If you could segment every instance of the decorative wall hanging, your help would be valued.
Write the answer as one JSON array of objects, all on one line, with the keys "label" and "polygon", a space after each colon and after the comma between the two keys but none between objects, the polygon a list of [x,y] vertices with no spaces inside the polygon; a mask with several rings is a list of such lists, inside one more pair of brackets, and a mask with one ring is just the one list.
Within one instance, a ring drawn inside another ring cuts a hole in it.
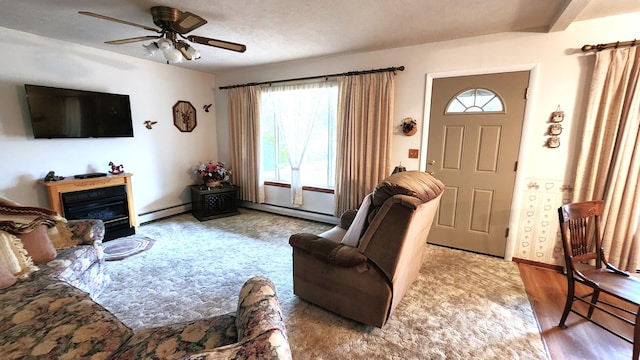
[{"label": "decorative wall hanging", "polygon": [[562,131],[562,127],[560,123],[564,120],[564,111],[561,110],[560,105],[558,105],[556,111],[552,112],[549,121],[551,124],[548,128],[547,134],[552,136],[546,139],[545,146],[552,148],[556,148],[560,146],[560,140],[558,136]]},{"label": "decorative wall hanging", "polygon": [[395,174],[401,172],[407,171],[405,167],[401,163],[393,169],[392,174]]},{"label": "decorative wall hanging", "polygon": [[404,119],[403,119],[401,124],[402,130],[405,135],[410,136],[414,135],[417,131],[417,123],[415,119],[408,117]]},{"label": "decorative wall hanging", "polygon": [[546,142],[546,146],[550,148],[556,148],[560,146],[560,140],[558,136],[552,135],[554,136],[549,137]]},{"label": "decorative wall hanging", "polygon": [[562,122],[564,118],[564,112],[560,110],[560,105],[558,105],[556,111],[553,112],[551,118],[551,122],[556,123]]},{"label": "decorative wall hanging", "polygon": [[548,129],[548,133],[551,135],[557,135],[561,134],[562,130],[562,128],[561,124],[557,123],[553,123],[555,124],[551,124]]},{"label": "decorative wall hanging", "polygon": [[182,132],[191,132],[197,125],[196,114],[196,110],[190,102],[186,101],[178,101],[173,107],[173,115],[174,125]]},{"label": "decorative wall hanging", "polygon": [[156,124],[158,122],[156,121],[147,120],[143,122],[145,123],[144,124],[147,129],[152,129],[152,125]]},{"label": "decorative wall hanging", "polygon": [[209,112],[209,110],[212,105],[213,104],[207,104],[209,105],[204,105],[203,108],[205,112]]}]

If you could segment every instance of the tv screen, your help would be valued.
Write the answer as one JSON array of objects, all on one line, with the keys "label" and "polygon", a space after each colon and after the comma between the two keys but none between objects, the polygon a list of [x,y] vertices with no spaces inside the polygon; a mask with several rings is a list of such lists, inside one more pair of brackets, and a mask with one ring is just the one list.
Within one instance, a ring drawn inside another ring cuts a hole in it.
[{"label": "tv screen", "polygon": [[111,137],[133,137],[133,131],[129,96],[125,95],[49,87],[36,85],[25,84],[25,88],[34,138],[88,138]]}]

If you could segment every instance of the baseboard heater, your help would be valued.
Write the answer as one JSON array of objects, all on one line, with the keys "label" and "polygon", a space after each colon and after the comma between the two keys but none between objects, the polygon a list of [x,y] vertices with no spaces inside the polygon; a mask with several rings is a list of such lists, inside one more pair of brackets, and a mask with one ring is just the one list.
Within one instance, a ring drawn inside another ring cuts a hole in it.
[{"label": "baseboard heater", "polygon": [[140,224],[144,224],[168,218],[177,215],[185,213],[190,212],[191,208],[191,203],[181,204],[175,205],[138,214],[138,218],[140,222]]},{"label": "baseboard heater", "polygon": [[261,204],[245,201],[239,201],[238,206],[272,213],[315,221],[336,225],[340,223],[340,219],[330,215],[307,211],[301,210],[266,204]]}]

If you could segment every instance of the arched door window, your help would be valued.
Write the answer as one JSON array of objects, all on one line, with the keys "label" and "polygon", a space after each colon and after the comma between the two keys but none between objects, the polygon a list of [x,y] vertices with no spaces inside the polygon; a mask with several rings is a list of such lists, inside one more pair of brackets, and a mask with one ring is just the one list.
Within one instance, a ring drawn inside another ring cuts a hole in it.
[{"label": "arched door window", "polygon": [[490,90],[482,88],[476,88],[463,91],[450,100],[446,108],[445,114],[450,114],[474,112],[490,112],[505,113],[504,104],[499,95]]}]

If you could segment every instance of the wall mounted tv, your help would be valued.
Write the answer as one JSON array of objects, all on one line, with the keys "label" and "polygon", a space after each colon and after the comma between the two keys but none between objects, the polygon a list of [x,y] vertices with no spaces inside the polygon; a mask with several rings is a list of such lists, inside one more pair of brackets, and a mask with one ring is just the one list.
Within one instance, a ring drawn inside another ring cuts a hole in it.
[{"label": "wall mounted tv", "polygon": [[67,89],[25,84],[25,88],[33,133],[35,138],[89,138],[112,137],[133,137],[133,130],[129,96],[125,95],[79,90]]}]

